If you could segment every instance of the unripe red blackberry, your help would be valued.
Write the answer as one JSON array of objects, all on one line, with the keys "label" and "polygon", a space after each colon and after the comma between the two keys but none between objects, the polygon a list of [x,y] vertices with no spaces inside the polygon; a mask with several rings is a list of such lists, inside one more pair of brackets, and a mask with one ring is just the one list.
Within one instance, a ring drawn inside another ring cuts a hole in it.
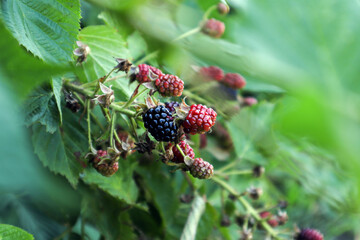
[{"label": "unripe red blackberry", "polygon": [[205,34],[215,38],[220,38],[223,34],[225,30],[225,24],[222,22],[215,19],[209,19],[203,24],[202,28],[202,32]]},{"label": "unripe red blackberry", "polygon": [[184,131],[185,133],[189,133],[193,135],[196,134],[208,132],[215,123],[217,115],[217,113],[211,108],[207,108],[207,107],[200,104],[193,104],[195,105],[191,105],[190,109],[182,125],[184,127]]},{"label": "unripe red blackberry", "polygon": [[202,67],[199,71],[200,75],[207,80],[213,80],[220,81],[224,78],[224,74],[223,70],[218,67],[214,66],[211,66],[207,67]]},{"label": "unripe red blackberry", "polygon": [[228,86],[234,89],[243,89],[241,88],[245,87],[246,83],[245,79],[239,74],[235,73],[227,73],[224,77],[222,81],[223,84]]},{"label": "unripe red blackberry", "polygon": [[295,236],[294,240],[323,240],[323,235],[318,231],[314,229],[311,229],[307,228],[305,229],[301,229],[301,231]]},{"label": "unripe red blackberry", "polygon": [[[194,160],[195,154],[193,150],[190,146],[190,145],[185,142],[186,141],[181,141],[179,144],[180,147],[184,154]],[[173,154],[174,156],[172,160],[170,161],[177,163],[184,163],[184,158],[183,156],[176,146],[175,144],[172,148]]]},{"label": "unripe red blackberry", "polygon": [[169,111],[165,106],[161,105],[148,109],[143,116],[144,125],[154,138],[158,141],[162,141],[166,142],[175,141],[177,134],[178,128],[175,123],[173,119],[172,115]]},{"label": "unripe red blackberry", "polygon": [[220,2],[219,4],[218,2],[217,8],[218,12],[223,15],[227,15],[225,14],[229,13],[230,9],[228,5]]},{"label": "unripe red blackberry", "polygon": [[118,171],[118,162],[116,161],[112,161],[112,160],[107,158],[107,151],[99,150],[98,149],[97,153],[94,158],[92,164],[93,166],[98,172],[104,176],[108,176],[107,177],[112,175]]},{"label": "unripe red blackberry", "polygon": [[172,101],[174,102],[167,102],[166,101],[165,106],[170,112],[171,113],[173,113],[171,114],[175,113],[175,107],[179,107],[180,104],[177,102],[176,102]]},{"label": "unripe red blackberry", "polygon": [[190,167],[190,173],[193,177],[201,179],[207,179],[213,176],[213,166],[209,163],[205,161],[201,158],[195,158],[193,163]]},{"label": "unripe red blackberry", "polygon": [[145,64],[142,64],[138,65],[138,72],[136,75],[136,80],[140,83],[150,82],[151,80],[149,77],[149,70],[150,70],[154,73],[160,77],[162,74],[161,70],[158,69],[152,66]]},{"label": "unripe red blackberry", "polygon": [[160,94],[165,97],[176,96],[181,96],[184,88],[184,83],[181,79],[174,75],[166,74],[164,74],[159,76],[159,78],[155,80],[155,85]]}]

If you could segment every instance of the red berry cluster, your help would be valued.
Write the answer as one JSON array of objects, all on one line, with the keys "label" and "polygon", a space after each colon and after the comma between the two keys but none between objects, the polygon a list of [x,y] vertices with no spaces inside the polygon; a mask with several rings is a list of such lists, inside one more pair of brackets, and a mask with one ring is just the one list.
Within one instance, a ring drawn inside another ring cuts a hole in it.
[{"label": "red berry cluster", "polygon": [[220,38],[223,34],[225,30],[225,24],[222,22],[215,19],[208,19],[203,25],[201,31],[205,34],[215,38]]},{"label": "red berry cluster", "polygon": [[167,74],[163,74],[162,71],[152,66],[145,64],[142,64],[138,65],[138,70],[136,76],[135,74],[135,78],[140,84],[153,81],[155,79],[151,79],[151,76],[150,71],[153,73],[156,78],[154,82],[154,87],[159,91],[161,95],[165,97],[176,96],[181,96],[184,88],[184,83],[181,79],[174,75]]},{"label": "red berry cluster", "polygon": [[136,74],[136,80],[140,83],[150,82],[151,80],[149,77],[149,70],[150,70],[155,74],[159,76],[163,74],[160,70],[152,66],[145,64],[141,64],[139,65],[138,66],[138,74]]},{"label": "red berry cluster", "polygon": [[214,66],[210,66],[208,67],[202,67],[199,72],[202,77],[206,80],[214,80],[219,81],[223,80],[224,76],[224,73],[222,69],[218,67]]},{"label": "red berry cluster", "polygon": [[323,235],[318,231],[314,229],[305,228],[307,229],[303,229],[295,236],[295,240],[323,240]]},{"label": "red berry cluster", "polygon": [[181,96],[184,88],[184,83],[181,79],[174,75],[167,74],[163,74],[162,76],[161,74],[157,80],[156,78],[155,85],[162,96],[166,97],[169,96]]},{"label": "red berry cluster", "polygon": [[190,107],[190,110],[184,121],[182,125],[185,133],[189,133],[193,135],[196,134],[208,132],[215,123],[217,115],[217,113],[211,108],[207,108],[207,107],[200,104],[195,104]]},{"label": "red berry cluster", "polygon": [[199,73],[201,77],[206,79],[207,80],[215,80],[231,88],[236,89],[240,89],[244,88],[246,84],[246,80],[240,74],[234,73],[228,73],[224,75],[224,73],[222,69],[218,67],[214,66],[210,66],[208,67],[204,67],[200,68]]}]

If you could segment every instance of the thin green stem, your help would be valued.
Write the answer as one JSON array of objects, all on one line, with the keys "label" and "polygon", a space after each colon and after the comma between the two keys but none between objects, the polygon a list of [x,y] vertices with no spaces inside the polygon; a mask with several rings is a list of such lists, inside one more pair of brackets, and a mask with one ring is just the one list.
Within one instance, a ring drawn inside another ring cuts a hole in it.
[{"label": "thin green stem", "polygon": [[262,220],[257,211],[249,204],[247,200],[240,196],[238,192],[227,183],[223,180],[215,176],[211,178],[213,179],[212,180],[218,184],[230,193],[235,196],[237,196],[237,198],[240,202],[245,208],[249,214],[251,214],[262,226],[274,239],[282,239],[278,237],[278,233],[265,221],[262,221]]},{"label": "thin green stem", "polygon": [[97,84],[95,89],[93,93],[93,97],[95,97],[95,96],[100,89],[100,80],[102,83],[106,83],[105,82],[110,75],[117,69],[115,68],[114,68],[103,78],[101,78],[97,80]]},{"label": "thin green stem", "polygon": [[173,40],[171,41],[174,42],[181,40],[197,33],[200,32],[201,28],[202,27],[198,27],[194,28],[182,34]]},{"label": "thin green stem", "polygon": [[114,131],[116,119],[116,115],[115,110],[112,114],[111,121],[110,136],[110,140],[109,138],[111,148],[114,148]]},{"label": "thin green stem", "polygon": [[[101,123],[92,111],[90,114],[93,121],[95,121],[98,126],[99,126],[104,133],[105,129]],[[84,102],[81,97],[80,97],[78,93],[74,92],[73,93],[78,100],[83,106],[85,109],[86,107],[86,106]]]},{"label": "thin green stem", "polygon": [[142,90],[137,94],[129,99],[128,102],[126,102],[124,106],[123,107],[123,108],[127,108],[134,100],[135,102],[135,99],[141,95],[146,91],[149,89],[145,88]]},{"label": "thin green stem", "polygon": [[206,21],[209,17],[209,16],[212,12],[213,11],[217,9],[217,5],[212,5],[214,6],[209,7],[205,13],[204,13],[203,17],[203,21]]},{"label": "thin green stem", "polygon": [[176,146],[177,148],[184,158],[186,157],[184,153],[178,144],[176,144]]},{"label": "thin green stem", "polygon": [[91,128],[90,111],[90,101],[88,98],[86,101],[87,120],[88,132],[88,142],[90,151],[92,152],[93,148],[94,149],[92,145],[91,132]]},{"label": "thin green stem", "polygon": [[104,82],[104,83],[109,82],[115,80],[119,78],[126,77],[126,74],[120,74],[122,75],[118,75],[116,76],[111,78],[107,78]]},{"label": "thin green stem", "polygon": [[164,145],[164,142],[160,142],[161,149],[164,154],[166,153]]}]

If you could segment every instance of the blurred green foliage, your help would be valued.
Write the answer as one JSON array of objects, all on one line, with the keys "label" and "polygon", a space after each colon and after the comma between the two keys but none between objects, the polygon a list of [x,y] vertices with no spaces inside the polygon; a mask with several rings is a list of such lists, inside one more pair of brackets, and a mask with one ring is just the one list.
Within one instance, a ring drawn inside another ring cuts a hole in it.
[{"label": "blurred green foliage", "polygon": [[[277,0],[228,0],[231,12],[225,17],[214,11],[209,16],[223,21],[227,27],[222,39],[213,39],[198,32],[174,43],[173,39],[198,26],[206,9],[219,2],[214,0],[123,1],[111,0],[68,1],[60,0],[27,1],[3,0],[1,5],[2,13],[0,47],[0,108],[3,112],[0,118],[0,149],[2,166],[0,172],[0,222],[21,227],[39,239],[81,239],[82,234],[94,240],[104,236],[108,239],[130,239],[145,237],[152,239],[190,239],[196,235],[196,239],[239,239],[239,229],[234,222],[227,228],[220,226],[223,192],[211,181],[190,180],[200,193],[206,195],[206,202],[198,195],[190,206],[180,202],[179,197],[191,192],[181,172],[170,173],[168,168],[146,155],[135,154],[120,163],[120,170],[112,178],[105,178],[91,169],[82,167],[87,149],[86,126],[84,121],[79,122],[82,112],[75,114],[64,108],[61,80],[78,80],[83,83],[91,82],[103,76],[117,64],[112,57],[127,58],[136,63],[147,62],[184,79],[191,103],[199,101],[209,102],[219,113],[218,121],[229,130],[234,147],[225,152],[214,134],[208,135],[208,148],[199,149],[200,138],[192,138],[195,152],[219,169],[232,162],[234,170],[250,169],[257,163],[266,167],[266,175],[258,180],[248,176],[229,176],[229,183],[240,192],[252,185],[262,187],[264,194],[259,201],[252,201],[255,207],[266,208],[274,205],[280,200],[287,200],[290,220],[285,227],[291,229],[294,222],[300,226],[319,228],[328,239],[354,239],[359,233],[360,179],[359,146],[360,139],[359,86],[360,34],[358,26],[360,20],[359,1],[322,0],[314,1]],[[236,72],[246,76],[247,84],[242,92],[257,96],[260,104],[236,112],[227,96],[217,85],[195,87],[199,84],[190,73],[193,65],[200,66],[216,65],[228,72]],[[126,101],[134,89],[124,76],[112,82],[118,101]],[[86,62],[81,66],[75,66],[72,52],[76,47],[76,39],[90,45],[91,51]],[[127,130],[131,127],[125,115],[117,123]],[[238,203],[234,203],[236,215],[244,214],[246,210]],[[193,221],[198,222],[197,232],[191,225]]]}]

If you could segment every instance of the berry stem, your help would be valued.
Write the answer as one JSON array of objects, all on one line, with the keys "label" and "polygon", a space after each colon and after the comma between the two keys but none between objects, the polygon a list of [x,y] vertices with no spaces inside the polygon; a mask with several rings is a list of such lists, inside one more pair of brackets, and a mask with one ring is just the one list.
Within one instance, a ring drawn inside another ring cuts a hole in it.
[{"label": "berry stem", "polygon": [[265,221],[262,221],[262,220],[257,211],[248,202],[248,201],[241,196],[239,194],[236,190],[223,180],[213,175],[212,180],[218,184],[223,188],[233,195],[237,197],[237,198],[240,202],[245,208],[249,214],[251,214],[262,226],[274,239],[282,239],[278,237],[278,233]]},{"label": "berry stem", "polygon": [[97,84],[93,94],[93,97],[95,97],[95,96],[100,89],[100,81],[101,83],[105,83],[105,82],[110,75],[117,69],[115,68],[113,68],[106,76],[97,80]]},{"label": "berry stem", "polygon": [[164,142],[161,141],[160,144],[162,151],[164,154],[166,153],[164,145]]},{"label": "berry stem", "polygon": [[[95,121],[98,126],[100,127],[103,132],[105,132],[105,129],[101,123],[92,111],[90,114],[93,121]],[[82,99],[77,92],[73,92],[73,93],[78,100],[85,109],[86,107],[86,105]]]},{"label": "berry stem", "polygon": [[190,36],[199,32],[200,32],[201,28],[202,27],[198,27],[194,28],[184,33],[173,40],[171,41],[174,42],[175,42]]},{"label": "berry stem", "polygon": [[214,6],[209,7],[206,11],[203,16],[203,21],[206,21],[209,17],[209,16],[212,12],[213,11],[217,9],[217,5],[212,5]]},{"label": "berry stem", "polygon": [[104,82],[104,83],[109,82],[115,80],[119,78],[126,77],[126,74],[120,74],[122,75],[118,75],[114,77],[106,79]]},{"label": "berry stem", "polygon": [[91,128],[90,111],[90,101],[88,98],[86,101],[87,120],[88,132],[88,141],[90,152],[94,152],[95,150],[92,145],[91,132]]},{"label": "berry stem", "polygon": [[177,144],[176,145],[177,148],[184,158],[186,157],[180,146]]},{"label": "berry stem", "polygon": [[145,88],[144,89],[139,92],[139,93],[132,97],[127,101],[123,107],[123,108],[127,108],[135,99],[141,95],[146,91],[149,89]]},{"label": "berry stem", "polygon": [[112,114],[111,121],[110,136],[110,140],[109,138],[111,148],[114,148],[114,130],[115,126],[116,116],[115,110]]}]

